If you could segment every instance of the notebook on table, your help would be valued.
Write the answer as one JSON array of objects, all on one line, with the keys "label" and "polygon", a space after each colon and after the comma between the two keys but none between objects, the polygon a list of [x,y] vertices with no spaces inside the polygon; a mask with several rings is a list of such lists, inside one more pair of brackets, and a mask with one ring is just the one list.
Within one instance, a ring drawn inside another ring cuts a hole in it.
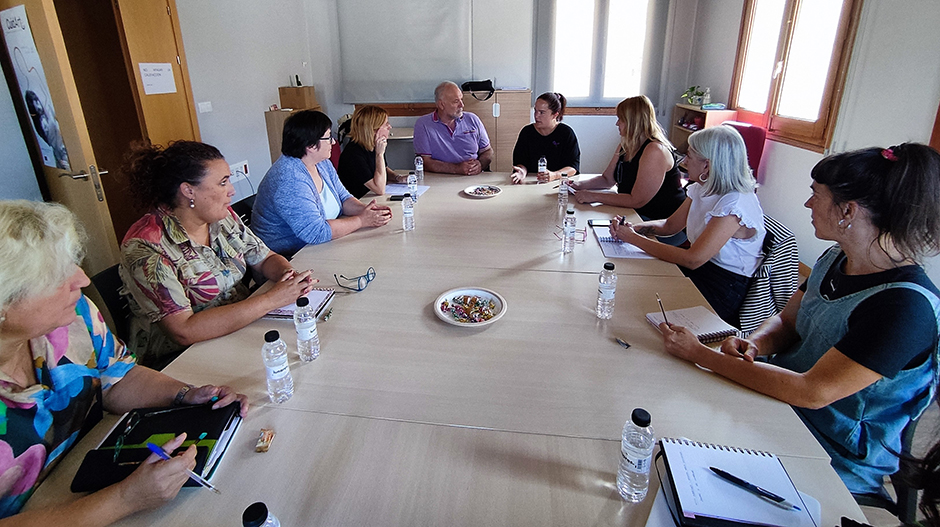
[{"label": "notebook on table", "polygon": [[[315,307],[316,318],[320,318],[334,298],[335,292],[333,288],[314,288],[304,296],[308,298],[310,305]],[[271,311],[266,314],[264,318],[283,319],[292,319],[296,308],[296,303],[292,303],[283,307]]]},{"label": "notebook on table", "polygon": [[[703,306],[694,306],[696,307],[666,311],[668,323],[685,327],[694,333],[700,342],[705,343],[719,342],[730,336],[737,336],[739,331]],[[649,323],[658,329],[660,324],[664,322],[663,315],[660,311],[646,313],[646,318]]]},{"label": "notebook on table", "polygon": [[[769,452],[698,442],[685,439],[663,438],[660,444],[665,467],[663,478],[663,489],[667,501],[682,527],[717,527],[749,525],[791,527],[813,527],[817,525],[779,458]],[[723,479],[712,472],[711,467],[716,467],[782,497],[799,508],[799,510],[787,510]]]},{"label": "notebook on table", "polygon": [[[197,450],[195,472],[210,481],[241,421],[240,404],[235,403],[212,411],[211,404],[136,409],[127,413],[96,449],[87,452],[71,484],[71,492],[93,492],[123,480],[133,472],[151,453],[147,445],[148,441],[161,446],[184,431],[188,435],[182,446],[171,454],[175,455],[195,443]],[[196,482],[189,478],[184,486],[199,486]]]},{"label": "notebook on table", "polygon": [[623,258],[646,259],[655,259],[655,257],[645,252],[637,246],[619,240],[610,236],[608,226],[594,226],[593,229],[603,253],[606,258]]}]

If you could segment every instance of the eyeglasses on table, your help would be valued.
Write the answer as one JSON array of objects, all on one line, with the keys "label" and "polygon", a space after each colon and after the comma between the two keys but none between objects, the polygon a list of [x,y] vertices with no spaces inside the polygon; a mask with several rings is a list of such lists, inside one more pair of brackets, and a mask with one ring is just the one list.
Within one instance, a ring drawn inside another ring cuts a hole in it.
[{"label": "eyeglasses on table", "polygon": [[[370,267],[365,274],[355,277],[350,278],[341,274],[339,275],[334,274],[334,278],[338,286],[353,291],[359,292],[365,289],[372,280],[374,280],[376,273],[373,267]],[[342,280],[348,283],[354,283],[356,286],[343,284],[341,281]]]},{"label": "eyeglasses on table", "polygon": [[118,459],[126,438],[141,420],[140,414],[135,411],[130,414],[127,423],[123,432],[117,437],[115,445],[114,457],[113,461],[117,464]]}]

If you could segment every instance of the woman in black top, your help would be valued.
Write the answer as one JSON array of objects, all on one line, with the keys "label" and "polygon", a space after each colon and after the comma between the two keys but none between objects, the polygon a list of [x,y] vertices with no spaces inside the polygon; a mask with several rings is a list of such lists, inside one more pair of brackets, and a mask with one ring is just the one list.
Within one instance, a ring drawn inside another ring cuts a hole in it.
[{"label": "woman in black top", "polygon": [[[543,183],[561,178],[562,174],[572,176],[578,174],[580,163],[580,151],[576,135],[570,127],[561,123],[566,105],[566,98],[559,93],[546,92],[539,96],[534,105],[534,113],[535,123],[528,125],[521,130],[513,151],[513,166],[512,183],[521,184],[528,173],[537,174],[538,182]],[[543,155],[546,159],[548,172],[538,173],[538,162]]]},{"label": "woman in black top", "polygon": [[[685,194],[681,186],[681,178],[674,149],[656,120],[653,105],[646,96],[641,95],[623,100],[617,107],[617,125],[622,139],[612,159],[602,175],[583,181],[572,183],[573,197],[580,203],[598,202],[603,204],[635,209],[644,220],[663,219],[669,217],[685,201]],[[613,185],[617,185],[617,193],[608,191]]]},{"label": "woman in black top", "polygon": [[360,198],[370,191],[383,196],[387,182],[402,182],[403,178],[387,167],[384,156],[391,127],[388,121],[388,113],[378,106],[367,105],[356,109],[352,118],[350,133],[350,141],[341,153],[338,170],[339,178],[348,191],[356,198]]}]

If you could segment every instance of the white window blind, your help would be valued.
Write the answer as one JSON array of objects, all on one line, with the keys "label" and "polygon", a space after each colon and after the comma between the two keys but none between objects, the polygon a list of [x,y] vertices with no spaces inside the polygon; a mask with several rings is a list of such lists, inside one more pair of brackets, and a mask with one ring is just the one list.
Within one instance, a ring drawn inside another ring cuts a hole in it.
[{"label": "white window blind", "polygon": [[398,0],[391,2],[380,0],[343,0],[337,2],[342,78],[343,101],[347,103],[382,102],[420,102],[433,100],[433,90],[442,80],[451,80],[459,84],[472,77],[471,14],[471,0]]}]

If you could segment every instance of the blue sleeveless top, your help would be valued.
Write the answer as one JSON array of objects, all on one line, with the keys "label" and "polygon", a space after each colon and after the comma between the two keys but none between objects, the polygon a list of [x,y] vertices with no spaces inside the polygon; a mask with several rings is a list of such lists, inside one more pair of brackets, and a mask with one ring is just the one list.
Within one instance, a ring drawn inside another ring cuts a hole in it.
[{"label": "blue sleeveless top", "polygon": [[[938,350],[919,366],[902,370],[893,378],[883,378],[856,393],[817,410],[793,407],[832,459],[831,464],[852,493],[875,493],[882,485],[883,477],[898,471],[901,432],[912,419],[919,417],[933,399],[938,380]],[[806,372],[846,334],[851,313],[862,301],[875,294],[890,288],[907,288],[922,294],[931,304],[940,328],[940,298],[922,286],[908,282],[886,283],[833,300],[828,300],[820,294],[820,286],[824,276],[841,252],[838,246],[833,246],[821,257],[810,275],[797,317],[796,328],[802,340],[790,351],[772,356],[769,362],[796,372]]]}]

